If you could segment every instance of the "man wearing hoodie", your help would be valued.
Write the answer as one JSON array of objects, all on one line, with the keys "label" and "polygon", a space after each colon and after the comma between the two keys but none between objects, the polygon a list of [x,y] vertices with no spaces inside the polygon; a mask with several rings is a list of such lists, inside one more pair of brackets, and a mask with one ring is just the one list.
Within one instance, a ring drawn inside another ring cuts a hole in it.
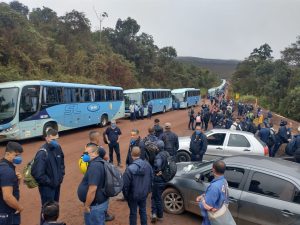
[{"label": "man wearing hoodie", "polygon": [[196,126],[196,129],[194,133],[192,134],[190,144],[191,157],[191,161],[199,161],[201,162],[205,153],[207,149],[207,140],[206,135],[202,132],[201,127],[202,126]]},{"label": "man wearing hoodie", "polygon": [[164,151],[164,142],[158,139],[157,143],[158,151],[156,154],[154,162],[152,166],[154,174],[153,179],[152,191],[151,202],[151,209],[152,213],[151,218],[151,222],[154,223],[158,220],[162,221],[163,217],[163,207],[162,194],[165,188],[166,183],[162,176],[162,172],[165,167],[168,163],[167,158],[169,156],[168,152]]},{"label": "man wearing hoodie", "polygon": [[153,174],[152,169],[150,165],[147,161],[140,159],[141,151],[139,147],[135,146],[132,150],[131,155],[134,161],[127,168],[123,176],[124,185],[123,188],[123,195],[125,199],[128,203],[130,209],[129,224],[132,225],[137,225],[137,208],[139,207],[141,225],[147,225],[146,202],[148,194],[151,192],[151,187]]}]

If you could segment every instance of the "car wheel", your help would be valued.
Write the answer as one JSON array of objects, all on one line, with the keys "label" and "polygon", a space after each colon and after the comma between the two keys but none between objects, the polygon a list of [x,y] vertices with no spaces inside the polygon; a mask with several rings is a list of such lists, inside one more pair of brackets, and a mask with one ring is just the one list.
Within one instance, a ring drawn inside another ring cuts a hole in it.
[{"label": "car wheel", "polygon": [[190,154],[184,151],[180,151],[179,153],[178,151],[176,158],[177,162],[187,162],[191,161],[191,159]]},{"label": "car wheel", "polygon": [[164,211],[171,214],[180,214],[184,212],[184,201],[180,193],[175,189],[171,188],[167,188],[163,193],[162,195],[164,206]]}]

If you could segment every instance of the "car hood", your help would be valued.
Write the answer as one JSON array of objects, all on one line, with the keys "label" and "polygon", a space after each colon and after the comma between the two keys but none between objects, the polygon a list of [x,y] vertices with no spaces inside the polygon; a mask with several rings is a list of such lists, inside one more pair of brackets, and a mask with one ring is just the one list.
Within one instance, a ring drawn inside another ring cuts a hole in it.
[{"label": "car hood", "polygon": [[177,163],[177,172],[175,176],[181,176],[181,175],[189,173],[192,169],[196,167],[196,168],[200,168],[202,164],[203,165],[206,164],[210,161],[204,161],[200,162],[183,162]]},{"label": "car hood", "polygon": [[186,137],[179,137],[179,149],[183,149],[187,150],[189,149],[190,141],[191,140],[189,136],[184,136]]}]

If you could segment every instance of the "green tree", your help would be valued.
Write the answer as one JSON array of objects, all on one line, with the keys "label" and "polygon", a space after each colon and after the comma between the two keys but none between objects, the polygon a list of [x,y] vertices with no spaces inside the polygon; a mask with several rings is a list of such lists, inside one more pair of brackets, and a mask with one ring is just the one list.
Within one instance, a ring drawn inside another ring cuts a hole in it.
[{"label": "green tree", "polygon": [[273,58],[271,54],[273,52],[270,46],[266,43],[262,45],[258,48],[255,48],[251,54],[250,55],[249,59],[252,60],[257,61],[268,60]]},{"label": "green tree", "polygon": [[26,17],[28,16],[29,10],[27,6],[17,1],[13,1],[9,3],[9,6],[14,10]]},{"label": "green tree", "polygon": [[291,44],[292,45],[286,48],[282,51],[281,50],[282,58],[285,62],[286,62],[291,65],[298,66],[299,68],[300,64],[300,36],[298,36],[296,42]]}]

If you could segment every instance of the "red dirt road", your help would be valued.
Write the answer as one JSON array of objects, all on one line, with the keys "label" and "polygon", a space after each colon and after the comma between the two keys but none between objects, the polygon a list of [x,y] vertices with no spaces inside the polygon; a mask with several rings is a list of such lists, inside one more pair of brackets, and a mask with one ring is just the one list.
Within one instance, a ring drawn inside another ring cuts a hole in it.
[{"label": "red dirt road", "polygon": [[[62,133],[59,141],[65,154],[66,174],[62,185],[60,202],[61,208],[61,213],[60,220],[65,222],[69,225],[83,225],[83,209],[82,204],[77,197],[77,188],[82,179],[82,175],[79,171],[78,166],[78,160],[84,150],[84,146],[88,141],[88,133],[92,130],[98,129],[102,133],[104,128],[99,129],[95,126]],[[147,134],[147,128],[153,125],[154,118],[159,118],[162,125],[166,122],[171,122],[174,131],[180,136],[191,135],[192,131],[187,129],[188,121],[187,110],[178,110],[156,115],[150,120],[145,119],[134,122],[127,120],[119,120],[118,125],[123,133],[120,140],[121,153],[121,157],[123,164],[127,153],[130,137],[130,129],[135,128],[140,130],[141,138]],[[35,225],[39,223],[40,203],[40,197],[37,189],[28,189],[25,185],[21,184],[20,188],[21,194],[21,202],[25,209],[22,214],[22,225]],[[106,224],[117,225],[124,225],[129,224],[128,220],[129,216],[129,210],[126,202],[119,201],[115,198],[110,200],[109,212],[117,216],[115,220]],[[175,215],[165,214],[164,222],[158,222],[158,224],[162,224],[183,225],[181,224],[195,225],[201,223],[201,217],[188,213],[181,215]],[[25,151],[23,155],[23,164],[16,169],[21,171],[27,162],[32,159],[39,148],[44,142],[38,138],[21,142]],[[278,124],[281,118],[276,115],[274,118],[274,124]],[[150,216],[150,202],[148,198],[147,209]],[[294,130],[300,124],[294,121]],[[1,144],[0,148],[3,153],[5,144]],[[107,151],[108,152],[107,146],[104,146]],[[198,112],[199,108],[195,110]]]},{"label": "red dirt road", "polygon": [[[82,179],[82,175],[78,168],[78,160],[84,150],[84,146],[88,141],[88,135],[89,131],[97,129],[103,132],[104,128],[99,129],[97,126],[81,129],[62,133],[59,141],[65,154],[66,174],[62,186],[60,198],[61,212],[60,220],[65,222],[69,225],[83,225],[83,209],[82,204],[77,197],[77,188]],[[124,163],[128,148],[130,137],[130,129],[135,128],[140,130],[141,137],[145,137],[148,127],[153,126],[154,118],[159,118],[162,124],[166,122],[171,122],[174,130],[179,136],[191,135],[191,131],[187,129],[188,121],[187,110],[178,110],[156,115],[150,120],[146,119],[133,122],[126,120],[119,120],[118,124],[123,134],[120,139],[121,155],[122,163]],[[40,203],[40,197],[37,189],[28,189],[25,185],[21,184],[21,202],[25,209],[22,214],[22,225],[35,225],[39,223]],[[126,202],[119,201],[115,198],[110,200],[109,212],[115,215],[117,219],[107,224],[116,225],[124,225],[129,224],[129,210]],[[165,214],[165,218],[163,222],[158,222],[158,224],[167,224],[178,225],[187,224],[191,225],[200,223],[201,218],[189,213],[181,215],[171,215]],[[36,152],[43,143],[43,140],[37,138],[20,142],[24,146],[23,164],[16,169],[21,171],[27,162],[33,158]],[[150,215],[150,201],[148,201],[148,215]],[[3,152],[5,144],[1,144],[1,149]],[[108,147],[104,146],[107,151],[108,153]]]}]

